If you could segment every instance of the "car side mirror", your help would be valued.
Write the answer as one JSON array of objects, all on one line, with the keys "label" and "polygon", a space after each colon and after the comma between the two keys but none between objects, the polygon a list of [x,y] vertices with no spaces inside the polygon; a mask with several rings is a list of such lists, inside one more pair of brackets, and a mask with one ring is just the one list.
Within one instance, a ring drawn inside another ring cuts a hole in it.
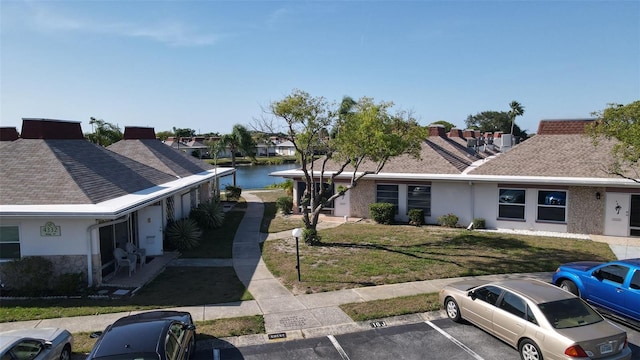
[{"label": "car side mirror", "polygon": [[469,291],[467,295],[468,296],[473,300],[475,300],[477,298],[475,292],[473,291]]},{"label": "car side mirror", "polygon": [[97,332],[92,332],[89,336],[90,338],[95,339],[99,338],[102,334],[102,331],[95,331]]}]

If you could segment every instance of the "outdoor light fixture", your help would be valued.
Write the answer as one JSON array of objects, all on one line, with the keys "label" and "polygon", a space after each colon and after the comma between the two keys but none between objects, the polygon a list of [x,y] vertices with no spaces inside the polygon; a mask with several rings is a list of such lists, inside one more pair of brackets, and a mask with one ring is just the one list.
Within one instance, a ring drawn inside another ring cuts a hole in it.
[{"label": "outdoor light fixture", "polygon": [[596,199],[599,200],[601,199],[601,195],[600,192],[596,192]]},{"label": "outdoor light fixture", "polygon": [[296,248],[297,266],[296,266],[298,277],[298,281],[301,281],[300,267],[299,246],[299,238],[302,234],[302,230],[300,228],[296,228],[292,230],[292,235],[295,239],[296,243]]}]

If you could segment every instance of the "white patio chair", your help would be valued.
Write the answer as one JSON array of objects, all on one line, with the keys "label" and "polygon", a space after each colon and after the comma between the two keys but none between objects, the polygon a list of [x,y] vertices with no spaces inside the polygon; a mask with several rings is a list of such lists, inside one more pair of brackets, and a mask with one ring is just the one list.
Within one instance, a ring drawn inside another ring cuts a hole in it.
[{"label": "white patio chair", "polygon": [[131,242],[127,242],[125,245],[125,250],[126,248],[127,253],[135,255],[140,261],[141,267],[146,263],[146,249],[138,248]]},{"label": "white patio chair", "polygon": [[129,276],[131,276],[131,273],[136,271],[136,262],[137,258],[135,255],[129,254],[124,250],[120,248],[114,248],[113,253],[115,260],[115,273],[123,266],[127,266],[129,270]]}]

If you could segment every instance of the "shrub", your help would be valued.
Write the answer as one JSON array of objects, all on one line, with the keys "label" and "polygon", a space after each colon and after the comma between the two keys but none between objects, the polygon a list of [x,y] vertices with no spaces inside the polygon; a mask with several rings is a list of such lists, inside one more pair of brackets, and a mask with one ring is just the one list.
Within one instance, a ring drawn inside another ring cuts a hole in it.
[{"label": "shrub", "polygon": [[83,272],[77,273],[65,273],[60,275],[56,278],[55,283],[53,289],[53,293],[57,295],[73,295],[81,293],[82,289],[86,287],[87,284]]},{"label": "shrub", "polygon": [[2,280],[8,288],[13,289],[22,296],[41,296],[46,295],[49,290],[50,286],[49,282],[53,268],[53,264],[50,260],[43,257],[35,256],[29,256],[2,264]]},{"label": "shrub", "polygon": [[320,243],[321,241],[321,237],[317,232],[317,230],[313,229],[306,229],[306,227],[303,231],[302,235],[303,239],[307,244],[311,245],[315,245]]},{"label": "shrub", "polygon": [[449,214],[438,217],[438,222],[441,226],[450,227],[456,227],[459,219],[455,214],[449,213]]},{"label": "shrub", "polygon": [[372,219],[378,223],[383,224],[392,224],[394,220],[395,210],[395,206],[390,203],[374,203],[369,206],[370,215]]},{"label": "shrub", "polygon": [[473,221],[473,228],[476,229],[484,229],[486,228],[486,224],[485,219],[481,218],[475,218]]},{"label": "shrub", "polygon": [[173,246],[179,250],[185,250],[193,248],[199,245],[202,232],[195,221],[191,219],[181,219],[172,223],[167,227],[166,234],[168,242]]},{"label": "shrub", "polygon": [[293,198],[288,196],[284,196],[286,197],[279,197],[276,201],[276,205],[278,210],[279,210],[284,214],[288,214],[292,213],[293,205]]},{"label": "shrub", "polygon": [[224,210],[222,204],[214,199],[211,200],[211,201],[200,203],[197,207],[192,209],[189,215],[189,218],[195,220],[201,228],[212,229],[221,227],[224,222],[225,215]]},{"label": "shrub", "polygon": [[422,209],[410,209],[408,213],[409,219],[409,223],[412,225],[419,226],[424,225],[424,210]]},{"label": "shrub", "polygon": [[236,186],[229,185],[225,187],[225,192],[227,201],[238,201],[240,198],[242,190],[241,188]]}]

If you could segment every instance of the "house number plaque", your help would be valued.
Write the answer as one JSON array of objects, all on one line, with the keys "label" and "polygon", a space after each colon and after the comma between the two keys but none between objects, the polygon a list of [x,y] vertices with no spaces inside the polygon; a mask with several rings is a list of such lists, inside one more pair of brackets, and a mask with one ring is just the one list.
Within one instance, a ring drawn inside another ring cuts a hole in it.
[{"label": "house number plaque", "polygon": [[61,236],[61,230],[60,226],[55,225],[53,222],[47,222],[45,225],[40,227],[40,232],[42,237],[49,236]]}]

